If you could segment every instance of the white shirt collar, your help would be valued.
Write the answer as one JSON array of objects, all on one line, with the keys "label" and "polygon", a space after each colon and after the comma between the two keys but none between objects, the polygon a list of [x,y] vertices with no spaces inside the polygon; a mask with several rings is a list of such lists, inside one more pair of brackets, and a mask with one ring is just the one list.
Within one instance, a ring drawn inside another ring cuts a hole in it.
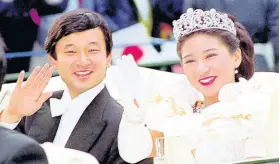
[{"label": "white shirt collar", "polygon": [[78,109],[76,108],[83,110],[80,112],[83,112],[92,101],[101,91],[105,86],[105,82],[104,80],[96,86],[84,92],[75,98],[73,100],[71,97],[68,89],[65,89],[63,93],[62,97],[60,100],[53,98],[50,99],[50,101],[52,117],[55,117],[60,115],[64,113],[68,110],[74,109]]},{"label": "white shirt collar", "polygon": [[105,86],[105,84],[104,80],[96,86],[80,94],[80,95],[73,99],[71,98],[68,88],[64,90],[63,96],[62,96],[61,100],[64,101],[71,101],[76,103],[91,102],[101,91]]},{"label": "white shirt collar", "polygon": [[64,147],[69,139],[73,130],[84,112],[92,101],[102,90],[105,86],[105,84],[103,80],[102,82],[93,88],[88,90],[81,94],[77,97],[73,99],[71,99],[70,95],[68,90],[65,90],[61,99],[62,100],[57,100],[58,104],[58,106],[51,106],[51,110],[53,114],[53,111],[64,109],[67,109],[55,116],[58,116],[62,114],[61,118],[56,135],[53,142],[55,144]]}]

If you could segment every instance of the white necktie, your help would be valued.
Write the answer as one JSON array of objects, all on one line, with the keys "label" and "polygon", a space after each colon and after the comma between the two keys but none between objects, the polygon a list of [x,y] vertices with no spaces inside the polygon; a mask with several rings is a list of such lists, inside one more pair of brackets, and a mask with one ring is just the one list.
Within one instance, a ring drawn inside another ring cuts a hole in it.
[{"label": "white necktie", "polygon": [[53,117],[59,116],[66,112],[68,108],[67,108],[69,104],[68,104],[65,102],[59,99],[54,98],[50,98],[50,106],[52,118]]}]

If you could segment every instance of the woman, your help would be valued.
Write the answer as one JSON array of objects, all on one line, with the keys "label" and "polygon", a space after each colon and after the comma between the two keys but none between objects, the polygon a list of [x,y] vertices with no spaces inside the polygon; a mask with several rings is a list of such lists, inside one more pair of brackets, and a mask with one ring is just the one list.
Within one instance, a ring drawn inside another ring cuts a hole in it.
[{"label": "woman", "polygon": [[[188,11],[181,16],[179,20],[173,22],[174,28],[174,35],[177,42],[177,52],[182,62],[184,73],[187,78],[194,88],[198,90],[204,97],[204,101],[193,104],[193,112],[196,114],[183,118],[177,118],[184,120],[188,119],[193,126],[201,124],[201,120],[206,119],[196,113],[206,113],[210,111],[217,111],[221,109],[225,103],[218,102],[222,100],[224,102],[231,101],[231,97],[227,95],[229,91],[238,91],[243,92],[247,91],[246,79],[248,80],[254,75],[254,49],[252,41],[244,27],[232,17],[230,17],[225,14],[217,12],[213,9],[207,11],[188,9]],[[156,137],[171,136],[168,131],[173,128],[166,129],[162,128],[152,130],[145,126],[144,121],[144,114],[139,114],[142,110],[126,110],[126,108],[137,108],[141,107],[141,103],[134,101],[137,107],[126,104],[124,115],[121,122],[119,132],[119,150],[122,158],[129,162],[133,163],[148,157],[154,157],[152,151],[154,148],[153,142]],[[242,115],[236,113],[235,117],[229,117],[235,119],[240,116],[245,120],[251,116],[250,114]],[[250,154],[249,157],[258,157],[263,155],[263,152],[258,152],[255,154]],[[166,120],[161,123],[167,125],[175,122]],[[239,99],[237,104],[242,104],[243,101]],[[231,157],[233,161],[241,158],[235,158]],[[239,137],[245,134],[241,131]],[[181,125],[185,128],[188,123]],[[254,95],[247,93],[242,95]],[[194,132],[189,131],[190,136]],[[227,104],[227,108],[232,105]],[[253,105],[252,100],[249,104]],[[176,133],[177,136],[182,134]],[[251,108],[246,105],[246,108]],[[228,110],[224,109],[223,112]]]}]

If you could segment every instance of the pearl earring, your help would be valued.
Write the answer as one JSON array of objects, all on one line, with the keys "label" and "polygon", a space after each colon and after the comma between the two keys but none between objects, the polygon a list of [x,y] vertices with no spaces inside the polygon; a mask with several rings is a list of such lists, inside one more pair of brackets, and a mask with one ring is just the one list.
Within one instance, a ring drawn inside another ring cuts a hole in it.
[{"label": "pearl earring", "polygon": [[234,73],[237,74],[238,74],[238,69],[235,69]]}]

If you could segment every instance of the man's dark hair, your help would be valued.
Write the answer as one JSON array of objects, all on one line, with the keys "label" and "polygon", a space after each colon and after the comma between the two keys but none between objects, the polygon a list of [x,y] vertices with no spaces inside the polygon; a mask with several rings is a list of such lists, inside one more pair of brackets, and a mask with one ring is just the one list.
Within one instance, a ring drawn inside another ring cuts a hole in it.
[{"label": "man's dark hair", "polygon": [[0,34],[0,90],[1,90],[4,79],[6,72],[7,65],[6,62],[5,54],[6,46]]},{"label": "man's dark hair", "polygon": [[55,51],[55,47],[57,43],[61,38],[76,32],[81,32],[99,27],[102,31],[104,35],[106,47],[107,57],[111,52],[113,44],[112,39],[112,34],[110,29],[104,18],[99,14],[95,12],[89,10],[83,9],[77,9],[63,14],[55,20],[50,28],[45,44],[45,49],[49,55],[50,54],[55,60],[57,57]]}]

